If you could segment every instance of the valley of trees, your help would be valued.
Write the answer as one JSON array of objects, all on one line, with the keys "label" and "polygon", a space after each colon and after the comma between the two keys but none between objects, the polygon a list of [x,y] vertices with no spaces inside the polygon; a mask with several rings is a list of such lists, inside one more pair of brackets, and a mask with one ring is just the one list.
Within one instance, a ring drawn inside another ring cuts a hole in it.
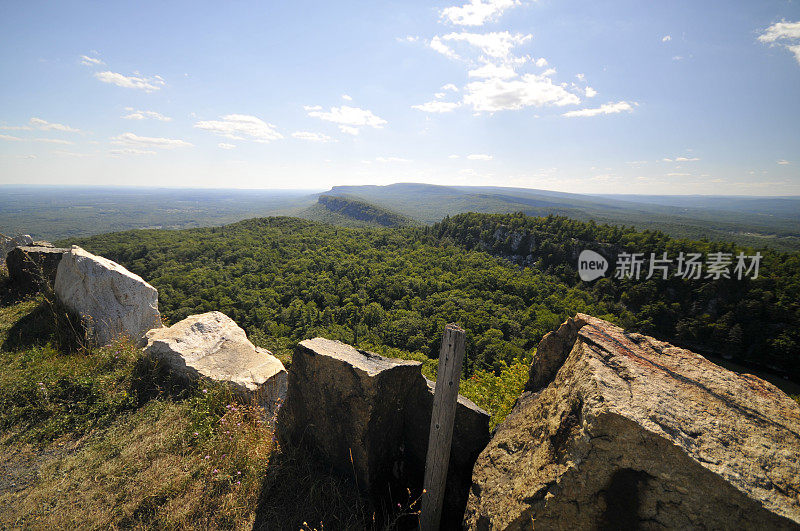
[{"label": "valley of trees", "polygon": [[222,227],[174,231],[144,230],[107,234],[70,242],[120,262],[158,288],[161,312],[171,323],[197,312],[220,310],[244,327],[255,343],[277,350],[287,350],[299,340],[320,335],[389,354],[394,349],[436,357],[443,324],[458,321],[468,332],[466,376],[478,370],[501,371],[507,365],[527,357],[543,335],[579,311],[700,351],[712,351],[747,363],[773,368],[798,380],[800,336],[796,325],[800,316],[800,256],[764,250],[759,279],[727,280],[637,280],[604,278],[591,283],[580,282],[576,272],[577,253],[583,248],[596,249],[613,263],[618,252],[658,253],[736,251],[733,244],[676,240],[657,232],[644,232],[557,217],[535,218],[517,214],[461,214],[430,227],[390,229],[340,227],[292,218],[257,218]]}]

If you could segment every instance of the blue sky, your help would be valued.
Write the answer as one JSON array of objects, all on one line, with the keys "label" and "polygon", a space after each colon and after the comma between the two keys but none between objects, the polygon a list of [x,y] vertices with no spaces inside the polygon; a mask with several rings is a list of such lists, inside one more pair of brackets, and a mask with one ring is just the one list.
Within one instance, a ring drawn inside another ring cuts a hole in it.
[{"label": "blue sky", "polygon": [[800,2],[781,1],[705,2],[612,2],[549,0],[452,0],[448,2],[4,2],[0,7],[0,184],[85,184],[239,188],[325,188],[340,184],[386,184],[398,182],[529,187],[585,193],[800,195]]}]

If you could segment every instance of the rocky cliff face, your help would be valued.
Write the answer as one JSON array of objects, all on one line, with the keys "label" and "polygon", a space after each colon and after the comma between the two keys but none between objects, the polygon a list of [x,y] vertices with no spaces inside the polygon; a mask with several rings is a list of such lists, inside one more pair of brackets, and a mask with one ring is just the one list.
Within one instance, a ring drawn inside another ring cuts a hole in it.
[{"label": "rocky cliff face", "polygon": [[469,529],[619,529],[637,528],[790,529],[800,528],[800,406],[773,386],[755,377],[728,372],[699,355],[646,336],[629,333],[607,322],[580,314],[542,341],[533,364],[528,388],[476,462],[465,522]]}]

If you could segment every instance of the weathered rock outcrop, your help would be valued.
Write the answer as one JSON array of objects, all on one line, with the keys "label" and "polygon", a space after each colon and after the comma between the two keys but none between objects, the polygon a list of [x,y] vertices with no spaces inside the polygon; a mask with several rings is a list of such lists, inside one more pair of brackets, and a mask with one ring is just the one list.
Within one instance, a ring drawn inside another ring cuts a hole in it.
[{"label": "weathered rock outcrop", "polygon": [[158,309],[158,294],[155,288],[120,265],[103,257],[94,255],[74,245],[62,258],[57,269],[55,284],[55,293],[66,307],[81,316],[87,329],[98,344],[106,344],[120,336],[126,336],[138,342],[148,330],[162,326]]},{"label": "weathered rock outcrop", "polygon": [[5,263],[7,255],[11,251],[18,246],[28,246],[34,244],[34,242],[31,236],[26,234],[12,237],[0,234],[0,265]]},{"label": "weathered rock outcrop", "polygon": [[[346,477],[355,477],[360,489],[383,501],[389,499],[389,488],[395,494],[394,501],[404,498],[405,488],[410,488],[415,495],[421,492],[431,415],[433,384],[422,376],[420,362],[385,358],[336,341],[317,338],[301,342],[296,349],[289,371],[289,387],[285,403],[278,415],[278,433],[282,444],[303,445],[311,448]],[[460,524],[466,502],[473,462],[488,440],[488,414],[463,397],[459,397],[445,497],[444,522]]]},{"label": "weathered rock outcrop", "polygon": [[278,415],[278,434],[283,444],[308,445],[342,474],[355,479],[359,488],[380,497],[403,461],[399,443],[402,439],[403,423],[406,394],[420,374],[420,362],[389,359],[356,349],[343,343],[322,338],[301,341],[295,350],[290,368],[287,398]]},{"label": "weathered rock outcrop", "polygon": [[[564,529],[673,529],[797,529],[800,525],[800,406],[775,387],[751,375],[738,375],[719,367],[697,354],[639,334],[629,333],[602,320],[579,314],[541,345],[529,387],[537,391],[524,393],[476,462],[465,522],[469,529],[534,529]],[[550,368],[559,357],[565,359],[555,374]]]},{"label": "weathered rock outcrop", "polygon": [[226,315],[219,311],[190,316],[170,327],[150,330],[146,335],[147,343],[144,349],[146,355],[162,363],[174,375],[189,381],[204,378],[229,384],[246,403],[254,401],[269,413],[275,411],[277,405],[285,398],[287,386],[287,373],[282,363],[266,349],[255,347],[247,338],[245,331]]},{"label": "weathered rock outcrop", "polygon": [[19,291],[25,293],[34,292],[46,286],[53,287],[55,283],[56,272],[63,255],[69,249],[51,247],[33,246],[17,246],[8,253],[6,261],[10,279],[13,286]]}]

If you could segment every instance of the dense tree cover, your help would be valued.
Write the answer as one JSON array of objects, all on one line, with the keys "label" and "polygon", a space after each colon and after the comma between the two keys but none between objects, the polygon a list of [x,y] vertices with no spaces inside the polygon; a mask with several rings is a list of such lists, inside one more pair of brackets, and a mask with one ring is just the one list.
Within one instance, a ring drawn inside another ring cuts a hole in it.
[{"label": "dense tree cover", "polygon": [[325,210],[377,226],[388,227],[395,227],[419,225],[419,223],[409,217],[399,213],[371,204],[356,197],[348,196],[342,196],[320,195],[318,201],[318,205],[322,206]]},{"label": "dense tree cover", "polygon": [[149,281],[159,290],[159,307],[171,323],[194,313],[219,310],[234,318],[256,342],[275,349],[308,337],[325,336],[369,348],[391,347],[436,357],[444,324],[456,321],[468,330],[466,373],[485,368],[500,373],[506,365],[529,354],[544,334],[578,311],[616,320],[633,318],[618,304],[595,303],[593,294],[534,269],[522,269],[502,259],[436,240],[428,229],[349,229],[289,218],[260,218],[222,227],[173,231],[143,230],[101,235],[76,242],[91,251],[112,258]]},{"label": "dense tree cover", "polygon": [[731,243],[679,240],[656,231],[639,232],[631,228],[603,225],[554,216],[535,218],[519,214],[499,215],[461,214],[436,225],[432,232],[437,238],[461,245],[468,249],[485,250],[556,276],[569,285],[591,293],[594,299],[610,307],[621,305],[635,316],[628,325],[633,329],[701,351],[710,351],[748,363],[779,369],[797,381],[800,375],[800,253],[781,253],[763,249],[758,278],[730,278],[690,280],[676,277],[674,264],[667,280],[662,279],[657,275],[646,281],[647,265],[643,269],[640,279],[603,278],[590,283],[581,282],[577,273],[577,257],[582,249],[591,249],[604,254],[613,270],[621,253],[642,253],[649,258],[650,253],[675,259],[681,253],[700,252],[704,258],[716,252],[755,255],[753,249],[742,249]]}]

